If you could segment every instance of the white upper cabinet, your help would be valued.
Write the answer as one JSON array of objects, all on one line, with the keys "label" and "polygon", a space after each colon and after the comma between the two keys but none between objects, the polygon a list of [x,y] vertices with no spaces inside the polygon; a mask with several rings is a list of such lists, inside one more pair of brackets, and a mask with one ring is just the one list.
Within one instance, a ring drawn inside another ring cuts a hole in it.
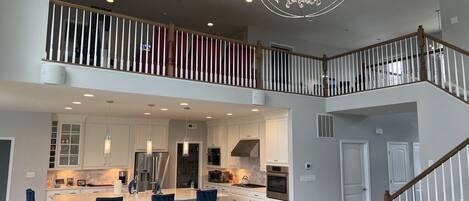
[{"label": "white upper cabinet", "polygon": [[153,149],[156,150],[167,150],[168,148],[168,127],[163,125],[136,125],[134,128],[134,134],[135,140],[134,145],[134,149],[139,151],[146,150],[147,142],[148,139],[151,139],[153,143]]},{"label": "white upper cabinet", "polygon": [[107,159],[107,166],[112,167],[127,167],[129,166],[130,158],[130,154],[129,156],[130,150],[130,127],[127,125],[112,125],[110,126],[111,134],[111,151]]},{"label": "white upper cabinet", "polygon": [[283,117],[281,118],[274,118],[266,120],[266,124],[265,145],[266,143],[265,152],[265,159],[267,164],[280,165],[288,165],[288,117]]},{"label": "white upper cabinet", "polygon": [[240,158],[238,157],[233,157],[231,156],[231,152],[235,147],[239,141],[240,137],[240,132],[239,134],[240,129],[238,125],[232,125],[228,126],[227,145],[227,151],[226,149],[227,155],[227,166],[230,168],[238,168],[240,165]]},{"label": "white upper cabinet", "polygon": [[84,153],[83,168],[88,169],[98,168],[98,169],[111,167],[116,168],[124,168],[129,166],[130,156],[130,130],[128,125],[109,125],[111,138],[111,148],[109,156],[104,154],[104,142],[107,135],[106,129],[108,125],[104,124],[87,123],[86,128],[85,134]]},{"label": "white upper cabinet", "polygon": [[215,126],[210,126],[208,127],[207,140],[207,144],[208,148],[225,148],[226,144],[226,127],[222,125],[219,125]]},{"label": "white upper cabinet", "polygon": [[86,124],[85,132],[84,153],[83,168],[103,168],[106,164],[104,152],[104,145],[106,134],[106,125],[102,124],[92,124]]},{"label": "white upper cabinet", "polygon": [[259,139],[260,128],[260,124],[257,122],[253,123],[246,123],[240,124],[240,139]]},{"label": "white upper cabinet", "polygon": [[82,130],[83,124],[74,122],[59,122],[59,131],[58,136],[59,140],[58,153],[57,152],[58,157],[58,161],[57,168],[78,168],[82,165],[80,163],[82,152]]}]

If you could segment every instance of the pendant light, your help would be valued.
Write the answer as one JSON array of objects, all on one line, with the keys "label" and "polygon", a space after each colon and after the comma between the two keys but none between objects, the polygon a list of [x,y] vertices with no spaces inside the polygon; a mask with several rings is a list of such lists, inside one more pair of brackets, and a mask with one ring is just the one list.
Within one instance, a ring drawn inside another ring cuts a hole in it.
[{"label": "pendant light", "polygon": [[107,106],[106,123],[106,136],[104,142],[104,153],[105,155],[109,155],[111,152],[111,130],[109,124],[109,115],[111,104],[115,103],[113,102],[115,101],[109,100],[107,101],[106,101],[108,108]]},{"label": "pendant light", "polygon": [[[146,154],[150,156],[151,155],[153,154],[153,144],[152,139],[151,137],[153,133],[153,129],[152,122],[151,113],[147,113],[148,119],[148,125],[150,129],[150,135],[148,137],[146,145]],[[153,104],[149,104],[148,107],[150,107],[150,112],[152,109],[155,105]]]},{"label": "pendant light", "polygon": [[[188,122],[187,117],[186,115],[185,126],[185,137],[183,143],[183,157],[189,157],[189,145],[188,128]],[[185,107],[184,109],[187,111],[191,110],[190,109],[190,107]]]}]

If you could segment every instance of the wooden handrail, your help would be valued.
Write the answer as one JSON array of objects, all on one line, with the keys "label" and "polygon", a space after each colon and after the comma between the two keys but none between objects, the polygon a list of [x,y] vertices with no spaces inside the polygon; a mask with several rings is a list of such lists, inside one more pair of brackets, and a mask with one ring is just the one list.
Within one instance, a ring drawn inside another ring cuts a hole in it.
[{"label": "wooden handrail", "polygon": [[434,41],[444,45],[445,46],[446,46],[461,53],[462,54],[466,55],[464,56],[469,56],[469,51],[466,50],[462,48],[456,46],[450,43],[446,42],[431,35],[427,34],[425,34],[426,37]]},{"label": "wooden handrail", "polygon": [[110,16],[124,18],[131,20],[145,23],[157,26],[164,27],[168,27],[168,25],[161,23],[160,23],[153,21],[143,19],[125,15],[107,11],[94,8],[86,6],[79,5],[62,1],[60,0],[49,0],[50,2],[55,4],[69,7],[73,8],[80,9],[92,12]]},{"label": "wooden handrail", "polygon": [[384,45],[398,41],[408,38],[412,37],[417,36],[417,32],[415,32],[413,33],[408,34],[392,39],[388,40],[375,44],[371,45],[361,48],[347,52],[337,55],[328,58],[328,60],[330,60],[335,59],[340,57],[355,53],[366,50],[370,49]]},{"label": "wooden handrail", "polygon": [[468,145],[469,145],[469,138],[465,140],[460,144],[454,148],[440,159],[420,174],[401,188],[389,197],[389,201],[393,200],[408,190],[413,186],[423,179],[451,158]]},{"label": "wooden handrail", "polygon": [[280,52],[292,55],[304,57],[322,61],[324,59],[323,57],[319,57],[305,54],[294,52],[289,51],[285,50],[278,49],[266,47],[262,47],[263,49],[273,51]]},{"label": "wooden handrail", "polygon": [[208,33],[201,32],[188,29],[180,27],[176,27],[175,30],[179,31],[188,32],[194,34],[208,37],[225,41],[229,41],[231,42],[238,43],[250,46],[257,46],[252,44],[251,44],[245,41],[234,39],[229,38],[212,34]]}]

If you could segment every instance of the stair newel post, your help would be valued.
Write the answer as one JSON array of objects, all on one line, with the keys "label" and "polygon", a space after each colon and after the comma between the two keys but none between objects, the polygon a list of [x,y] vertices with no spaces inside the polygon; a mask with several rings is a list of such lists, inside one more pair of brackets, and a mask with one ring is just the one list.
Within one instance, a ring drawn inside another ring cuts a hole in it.
[{"label": "stair newel post", "polygon": [[384,197],[384,201],[392,201],[391,198],[390,192],[388,191],[386,191]]},{"label": "stair newel post", "polygon": [[175,37],[175,25],[172,23],[169,24],[169,25],[167,41],[168,47],[168,72],[167,70],[168,77],[174,77],[175,75],[175,70],[174,72],[175,66],[174,57],[175,51],[174,53]]},{"label": "stair newel post", "polygon": [[428,70],[426,62],[426,56],[425,49],[426,44],[425,39],[425,34],[424,29],[422,25],[420,25],[417,32],[417,38],[418,44],[419,56],[420,70],[419,68],[420,76],[420,81],[427,81],[428,79]]},{"label": "stair newel post", "polygon": [[255,58],[256,60],[255,72],[256,80],[256,88],[259,89],[263,89],[263,80],[262,73],[264,69],[263,68],[263,48],[261,42],[262,41],[257,41],[256,46]]},{"label": "stair newel post", "polygon": [[328,67],[327,63],[328,59],[327,60],[327,55],[323,55],[323,61],[322,59],[323,65],[322,67],[323,73],[322,77],[323,81],[323,96],[326,97],[330,95],[328,93],[329,89],[329,84]]}]

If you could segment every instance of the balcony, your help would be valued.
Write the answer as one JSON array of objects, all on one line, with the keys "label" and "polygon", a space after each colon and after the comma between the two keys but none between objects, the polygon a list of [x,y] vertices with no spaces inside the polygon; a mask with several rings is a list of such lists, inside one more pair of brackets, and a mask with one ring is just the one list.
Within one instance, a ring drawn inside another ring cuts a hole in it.
[{"label": "balcony", "polygon": [[241,41],[185,29],[172,24],[168,25],[54,0],[50,0],[50,4],[45,61],[77,65],[90,68],[96,68],[203,82],[233,86],[315,96],[334,96],[424,81],[429,81],[466,101],[468,100],[465,66],[469,56],[468,52],[425,33],[421,26],[417,32],[332,57],[318,57],[265,47],[260,44],[251,44]]}]

